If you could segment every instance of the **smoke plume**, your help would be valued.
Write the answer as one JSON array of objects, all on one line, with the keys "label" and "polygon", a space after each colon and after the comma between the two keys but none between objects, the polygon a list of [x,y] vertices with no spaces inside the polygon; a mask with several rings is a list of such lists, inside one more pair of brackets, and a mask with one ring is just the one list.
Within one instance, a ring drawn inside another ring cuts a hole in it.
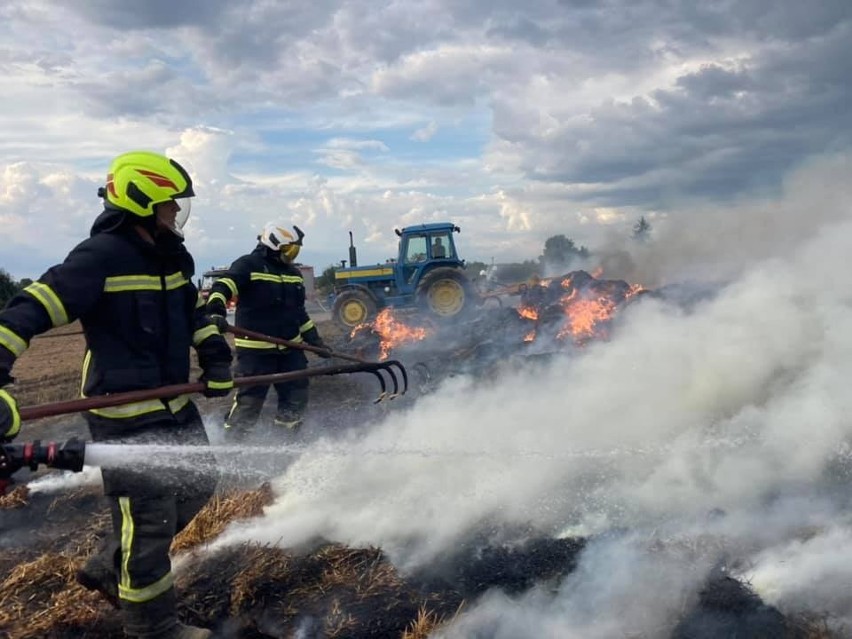
[{"label": "smoke plume", "polygon": [[490,593],[446,630],[447,636],[607,637],[635,631],[660,636],[696,590],[711,566],[724,562],[752,575],[756,589],[782,606],[830,607],[841,618],[850,610],[842,584],[852,579],[852,563],[841,559],[852,534],[842,510],[849,468],[844,446],[852,433],[852,395],[847,388],[852,375],[852,278],[845,276],[852,230],[847,183],[837,180],[837,159],[792,178],[773,208],[746,206],[704,217],[667,235],[653,268],[670,282],[694,259],[729,278],[717,294],[687,311],[663,299],[644,298],[627,309],[609,342],[590,344],[550,363],[505,370],[496,382],[455,377],[408,409],[343,439],[325,439],[310,447],[276,482],[277,500],[262,520],[231,529],[224,543],[247,539],[293,546],[319,537],[357,546],[380,545],[402,569],[414,570],[446,557],[484,526],[552,536],[591,536],[576,571],[554,589],[537,589],[510,601],[501,592]]}]

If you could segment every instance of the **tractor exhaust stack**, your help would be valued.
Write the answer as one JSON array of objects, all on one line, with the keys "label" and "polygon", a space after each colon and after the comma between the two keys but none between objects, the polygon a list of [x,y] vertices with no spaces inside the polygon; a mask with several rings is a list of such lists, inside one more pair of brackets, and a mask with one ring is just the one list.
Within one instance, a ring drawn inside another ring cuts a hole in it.
[{"label": "tractor exhaust stack", "polygon": [[357,267],[357,261],[356,248],[354,245],[353,235],[352,231],[349,231],[350,242],[349,251],[349,259],[350,267]]}]

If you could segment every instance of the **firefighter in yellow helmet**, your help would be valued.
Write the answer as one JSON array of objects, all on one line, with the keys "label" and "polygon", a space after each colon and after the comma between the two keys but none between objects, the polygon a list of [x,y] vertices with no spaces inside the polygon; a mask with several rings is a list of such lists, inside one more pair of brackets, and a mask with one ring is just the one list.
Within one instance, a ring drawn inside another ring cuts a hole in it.
[{"label": "firefighter in yellow helmet", "polygon": [[[186,220],[193,191],[191,178],[180,164],[160,154],[137,150],[114,158],[100,192],[105,210],[95,219],[90,236],[75,247],[66,258],[13,298],[0,314],[0,386],[13,382],[10,371],[35,334],[80,319],[87,347],[83,361],[82,394],[89,397],[189,382],[191,346],[196,349],[207,396],[227,395],[232,388],[230,348],[209,317],[193,283],[194,263],[183,243],[181,227]],[[76,576],[81,585],[98,592],[122,610],[125,632],[129,637],[199,639],[211,635],[207,630],[178,623],[168,548],[175,534],[183,529],[214,493],[217,477],[212,454],[191,469],[146,469],[136,464],[102,468],[104,489],[111,506],[113,534],[101,551],[89,559]],[[197,408],[187,395],[89,411],[85,416],[94,442],[105,442],[207,445],[207,437]],[[0,437],[13,438],[21,426],[12,394],[0,389]]]},{"label": "firefighter in yellow helmet", "polygon": [[[304,342],[323,349],[325,345],[305,307],[305,289],[302,274],[294,262],[299,253],[304,235],[295,225],[292,232],[282,223],[269,223],[264,227],[252,252],[237,259],[223,276],[213,284],[206,308],[223,329],[226,325],[226,304],[233,298],[237,299],[235,326],[295,342]],[[235,343],[237,354],[237,371],[242,377],[302,370],[307,367],[306,352],[252,339],[236,338]],[[260,414],[270,386],[266,385],[239,389],[225,424],[226,436],[232,440],[240,440],[251,434]],[[293,431],[299,428],[308,402],[308,379],[275,384],[277,399],[277,408],[274,425]]]}]

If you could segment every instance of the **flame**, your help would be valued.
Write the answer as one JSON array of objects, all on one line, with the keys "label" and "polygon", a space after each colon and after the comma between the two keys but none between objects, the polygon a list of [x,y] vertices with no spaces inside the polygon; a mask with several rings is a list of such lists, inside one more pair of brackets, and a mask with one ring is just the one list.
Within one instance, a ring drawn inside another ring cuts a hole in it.
[{"label": "flame", "polygon": [[396,316],[391,308],[386,308],[380,311],[372,323],[359,325],[353,329],[350,335],[354,336],[366,328],[379,338],[379,361],[386,360],[393,349],[404,344],[421,341],[430,335],[430,330],[424,327],[409,326]]},{"label": "flame", "polygon": [[538,313],[536,309],[531,306],[524,305],[517,308],[517,311],[520,316],[527,319],[534,320],[534,321],[538,319]]},{"label": "flame", "polygon": [[603,267],[599,266],[593,270],[591,274],[591,276],[597,279],[601,277],[603,275],[604,271]]},{"label": "flame", "polygon": [[[608,337],[607,322],[612,319],[618,309],[619,304],[624,302],[645,289],[640,285],[631,285],[620,302],[609,294],[602,294],[598,291],[588,291],[585,295],[575,289],[563,297],[560,301],[566,315],[566,323],[557,334],[557,339],[562,339],[569,336],[573,338],[575,344],[582,345],[590,339]],[[563,280],[563,287],[568,288]]]},{"label": "flame", "polygon": [[561,301],[566,316],[566,321],[562,328],[557,334],[557,339],[561,339],[571,336],[576,344],[581,344],[593,338],[604,338],[608,335],[601,324],[611,319],[616,311],[617,305],[612,299],[602,296],[594,298],[585,298],[574,291],[568,295],[564,296]]},{"label": "flame", "polygon": [[[544,303],[561,306],[566,319],[556,334],[556,339],[571,339],[576,345],[583,345],[591,339],[606,339],[608,335],[608,324],[622,304],[630,298],[646,289],[640,285],[631,285],[625,290],[624,284],[606,280],[599,280],[587,273],[580,271],[562,277],[558,284],[563,293],[558,299]],[[538,320],[542,309],[535,303],[526,303],[517,308],[518,316],[534,321]],[[535,328],[522,339],[528,343],[536,338],[537,329]],[[601,273],[600,268],[595,273]]]}]

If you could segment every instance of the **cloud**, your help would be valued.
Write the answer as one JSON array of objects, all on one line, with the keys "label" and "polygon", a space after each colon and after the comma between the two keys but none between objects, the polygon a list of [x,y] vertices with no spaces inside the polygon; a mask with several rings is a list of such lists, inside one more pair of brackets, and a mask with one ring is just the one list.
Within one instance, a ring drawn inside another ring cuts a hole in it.
[{"label": "cloud", "polygon": [[438,132],[438,126],[435,121],[431,121],[426,126],[416,130],[412,135],[411,139],[421,142],[427,142]]},{"label": "cloud", "polygon": [[[142,0],[131,5],[113,0],[93,0],[78,4],[74,8],[91,21],[120,30],[168,29],[182,26],[203,24],[212,25],[222,17],[222,12],[228,3],[223,0],[211,0],[196,6],[172,2],[168,0]],[[54,4],[64,4],[54,0]]]},{"label": "cloud", "polygon": [[[129,148],[174,149],[185,131],[228,130],[232,141],[193,158],[198,183],[224,185],[193,221],[204,260],[228,261],[232,256],[206,254],[227,248],[225,229],[245,215],[248,226],[278,210],[311,220],[315,254],[305,251],[306,259],[337,261],[341,236],[350,226],[371,239],[418,215],[454,219],[469,229],[473,258],[526,259],[537,254],[545,237],[562,232],[594,250],[613,231],[628,233],[632,219],[653,213],[673,222],[710,202],[774,195],[787,175],[811,157],[849,151],[850,7],[836,0],[805,10],[791,0],[774,3],[758,0],[700,6],[647,0],[605,3],[533,0],[524,4],[432,1],[378,5],[363,0],[327,0],[308,4],[216,1],[187,11],[153,0],[131,10],[116,0],[70,5],[52,0],[8,0],[0,10],[6,36],[0,58],[4,110],[0,117],[0,148],[7,160],[60,166],[81,179],[96,180],[113,155]],[[377,260],[393,247],[393,237],[375,244]],[[311,186],[317,178],[327,180],[321,195]]]}]

